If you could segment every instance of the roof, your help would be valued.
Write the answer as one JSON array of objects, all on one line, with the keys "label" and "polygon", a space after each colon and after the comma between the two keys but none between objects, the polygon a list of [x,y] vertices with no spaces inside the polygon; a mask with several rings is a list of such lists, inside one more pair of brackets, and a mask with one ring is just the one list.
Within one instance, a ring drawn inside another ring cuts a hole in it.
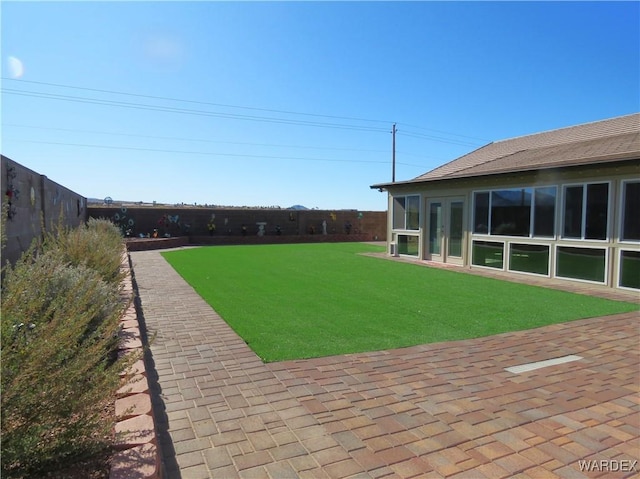
[{"label": "roof", "polygon": [[377,188],[401,184],[417,183],[498,174],[504,173],[586,165],[611,161],[640,159],[640,113],[589,123],[493,142],[415,178],[409,181],[372,185]]}]

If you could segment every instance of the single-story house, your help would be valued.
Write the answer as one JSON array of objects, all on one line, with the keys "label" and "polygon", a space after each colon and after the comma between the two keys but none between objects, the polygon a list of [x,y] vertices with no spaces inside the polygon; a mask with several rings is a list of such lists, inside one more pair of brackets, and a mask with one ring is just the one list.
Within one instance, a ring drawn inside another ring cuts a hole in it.
[{"label": "single-story house", "polygon": [[450,263],[470,268],[491,268],[511,273],[596,283],[615,288],[640,290],[640,113],[493,142],[411,180],[377,184],[370,187],[388,192],[388,254],[409,256],[421,260]]}]

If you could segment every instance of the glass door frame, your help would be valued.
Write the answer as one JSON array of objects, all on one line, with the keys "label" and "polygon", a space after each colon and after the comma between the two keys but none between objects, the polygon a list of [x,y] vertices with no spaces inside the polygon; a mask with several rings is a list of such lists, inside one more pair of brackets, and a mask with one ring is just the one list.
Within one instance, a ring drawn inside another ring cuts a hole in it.
[{"label": "glass door frame", "polygon": [[425,220],[426,224],[425,231],[425,259],[434,261],[443,262],[445,261],[444,253],[445,249],[444,238],[444,210],[445,202],[443,198],[427,198]]},{"label": "glass door frame", "polygon": [[[424,259],[439,262],[463,265],[466,248],[465,240],[466,238],[465,230],[467,209],[466,206],[466,200],[464,196],[441,196],[426,199],[425,218],[424,255]],[[459,222],[458,226],[461,236],[459,239],[460,256],[456,256],[449,254],[453,245],[451,236],[452,232],[452,205],[462,203],[462,214],[456,217]],[[432,235],[434,227],[436,231],[438,250],[433,252]],[[440,211],[438,216],[432,218],[432,208],[438,205],[440,205]],[[432,221],[436,222],[435,226]]]}]

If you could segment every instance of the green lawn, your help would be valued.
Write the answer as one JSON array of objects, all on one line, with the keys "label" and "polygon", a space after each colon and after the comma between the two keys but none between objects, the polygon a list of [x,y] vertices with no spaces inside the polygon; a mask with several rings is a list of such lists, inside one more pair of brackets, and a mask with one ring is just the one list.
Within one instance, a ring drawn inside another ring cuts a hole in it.
[{"label": "green lawn", "polygon": [[395,348],[427,343],[485,336],[503,332],[527,329],[565,321],[637,310],[637,305],[479,277],[467,274],[364,256],[358,253],[384,251],[381,247],[358,243],[323,243],[315,244],[204,247],[162,253],[184,279],[206,300],[265,362]]}]

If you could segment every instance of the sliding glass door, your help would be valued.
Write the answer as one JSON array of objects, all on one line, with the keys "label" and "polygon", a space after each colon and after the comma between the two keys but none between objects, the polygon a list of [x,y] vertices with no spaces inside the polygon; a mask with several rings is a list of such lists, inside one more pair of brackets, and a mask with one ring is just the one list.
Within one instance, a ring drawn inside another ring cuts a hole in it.
[{"label": "sliding glass door", "polygon": [[464,217],[464,199],[460,197],[444,197],[427,200],[428,222],[427,235],[428,243],[426,259],[443,262],[462,264],[463,259]]}]

